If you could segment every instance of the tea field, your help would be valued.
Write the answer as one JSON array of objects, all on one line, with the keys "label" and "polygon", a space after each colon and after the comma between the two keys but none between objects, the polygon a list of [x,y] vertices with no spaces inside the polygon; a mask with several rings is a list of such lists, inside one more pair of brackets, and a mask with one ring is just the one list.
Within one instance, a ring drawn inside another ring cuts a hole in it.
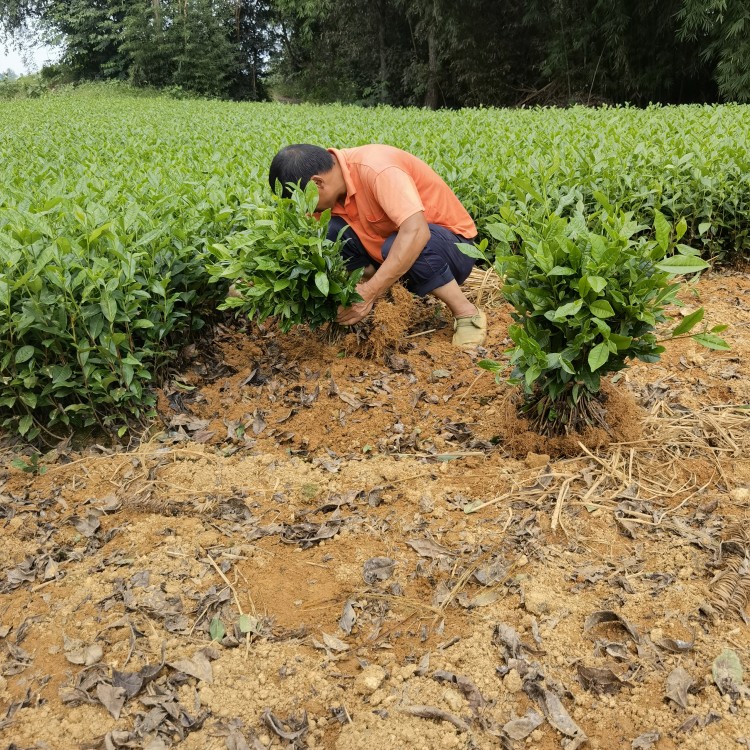
[{"label": "tea field", "polygon": [[270,202],[266,177],[269,160],[280,146],[293,141],[343,146],[382,141],[410,150],[426,160],[450,183],[483,230],[506,208],[533,219],[538,206],[562,215],[577,209],[591,214],[605,205],[633,212],[636,221],[652,225],[656,209],[673,225],[684,224],[682,243],[717,261],[747,257],[750,172],[747,109],[741,106],[634,109],[428,112],[409,110],[213,103],[80,95],[4,103],[0,118],[0,185],[0,306],[6,313],[0,321],[0,425],[29,438],[59,439],[73,427],[97,424],[123,430],[127,418],[141,418],[151,405],[147,386],[159,381],[187,336],[200,327],[226,291],[226,284],[210,285],[207,267],[214,258],[212,246],[266,218],[258,209]]},{"label": "tea field", "polygon": [[[656,750],[750,747],[749,615],[750,364],[750,110],[742,106],[438,112],[139,98],[84,89],[0,106],[0,746],[18,750],[320,748],[572,748]],[[265,230],[272,204],[266,167],[278,147],[295,141],[339,147],[382,141],[413,151],[441,172],[476,219],[491,254],[498,243],[496,225],[512,213],[544,232],[544,218],[631,212],[643,235],[678,234],[683,257],[703,256],[713,267],[682,289],[669,314],[683,320],[704,306],[706,325],[726,324],[727,350],[702,348],[690,337],[673,340],[658,363],[635,362],[603,385],[612,432],[543,439],[516,413],[517,389],[476,366],[481,356],[506,364],[512,311],[492,274],[476,273],[467,289],[488,311],[490,336],[478,356],[451,349],[450,315],[399,290],[375,308],[376,346],[351,334],[334,341],[321,329],[291,328],[216,313],[229,284],[211,271],[244,232]]]}]

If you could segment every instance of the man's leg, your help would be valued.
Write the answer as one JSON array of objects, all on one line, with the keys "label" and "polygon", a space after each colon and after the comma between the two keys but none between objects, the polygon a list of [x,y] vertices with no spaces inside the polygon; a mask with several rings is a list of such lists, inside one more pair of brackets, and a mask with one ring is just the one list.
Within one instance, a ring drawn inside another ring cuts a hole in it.
[{"label": "man's leg", "polygon": [[[454,316],[454,345],[461,348],[471,348],[483,344],[486,336],[486,318],[483,312],[467,299],[460,286],[468,277],[475,263],[474,259],[462,253],[456,246],[460,242],[470,243],[470,241],[454,234],[447,229],[438,225],[429,224],[431,237],[415,263],[404,276],[407,289],[420,296],[431,294],[446,304]],[[382,250],[383,258],[387,257],[396,235],[394,234],[385,241]]]},{"label": "man's leg", "polygon": [[343,242],[341,251],[347,270],[351,272],[360,268],[364,268],[362,280],[370,279],[376,271],[376,267],[356,234],[340,216],[332,216],[329,223],[327,234],[329,240],[334,241],[339,237],[339,233],[344,230],[341,238]]}]

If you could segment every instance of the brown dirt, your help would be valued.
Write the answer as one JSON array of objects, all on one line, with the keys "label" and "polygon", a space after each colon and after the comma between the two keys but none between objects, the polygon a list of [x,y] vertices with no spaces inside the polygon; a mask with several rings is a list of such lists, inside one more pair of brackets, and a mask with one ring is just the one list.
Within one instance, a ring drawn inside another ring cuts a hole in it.
[{"label": "brown dirt", "polygon": [[[540,688],[555,693],[595,749],[627,750],[638,736],[656,731],[655,750],[738,748],[750,738],[750,695],[721,695],[712,678],[712,662],[727,647],[750,669],[750,629],[740,618],[711,615],[706,604],[718,601],[711,581],[742,548],[725,543],[732,523],[746,524],[750,505],[750,384],[750,275],[706,275],[685,299],[688,309],[704,304],[710,323],[727,322],[732,352],[710,352],[688,340],[672,342],[661,363],[632,366],[607,391],[608,416],[616,435],[588,435],[559,444],[530,435],[512,405],[513,391],[476,366],[479,356],[503,358],[510,317],[506,308],[491,309],[488,350],[475,357],[451,349],[449,323],[417,304],[407,316],[401,302],[379,310],[383,343],[399,337],[398,351],[369,350],[350,337],[333,345],[302,329],[281,337],[271,326],[218,333],[218,350],[192,353],[192,366],[159,396],[164,429],[130,454],[93,447],[82,453],[53,452],[45,457],[46,473],[35,478],[11,467],[11,453],[0,464],[3,581],[0,596],[0,746],[21,748],[182,747],[191,750],[235,748],[498,748],[503,725],[535,709]],[[152,680],[125,699],[117,719],[101,703],[121,695],[111,683],[165,661]],[[507,745],[549,750],[563,746],[564,736],[546,720],[527,737]],[[665,697],[667,680],[678,665],[694,680],[683,707]],[[638,643],[615,623],[585,626],[596,611],[614,611],[637,631]],[[71,662],[72,644],[101,646],[101,658],[89,667]],[[593,667],[612,670],[625,684],[602,678],[600,693],[580,676]],[[524,646],[510,656],[498,637],[498,625],[516,630]],[[212,646],[208,628],[216,617],[230,635]],[[455,722],[413,715],[415,705],[438,709]],[[297,740],[282,739],[269,725],[267,709],[284,735],[307,727]],[[694,643],[678,654],[669,648],[668,637]],[[392,560],[370,571],[373,557]]]}]

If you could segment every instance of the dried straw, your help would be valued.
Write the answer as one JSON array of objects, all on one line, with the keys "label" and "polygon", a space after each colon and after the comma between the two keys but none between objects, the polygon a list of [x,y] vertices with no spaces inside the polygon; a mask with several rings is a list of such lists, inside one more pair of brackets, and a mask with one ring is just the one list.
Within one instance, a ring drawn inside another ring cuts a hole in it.
[{"label": "dried straw", "polygon": [[474,268],[469,276],[461,286],[468,299],[478,306],[485,307],[501,307],[504,303],[502,292],[503,281],[497,274],[493,268],[486,269]]}]

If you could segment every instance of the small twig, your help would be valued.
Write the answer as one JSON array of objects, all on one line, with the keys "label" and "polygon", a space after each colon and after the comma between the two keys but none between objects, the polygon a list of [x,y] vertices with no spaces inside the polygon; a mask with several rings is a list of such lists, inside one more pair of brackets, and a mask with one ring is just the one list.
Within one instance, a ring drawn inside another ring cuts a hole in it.
[{"label": "small twig", "polygon": [[438,329],[429,329],[427,330],[403,336],[403,339],[409,339],[421,336],[423,336],[436,331]]},{"label": "small twig", "polygon": [[508,518],[501,530],[501,533],[505,533],[510,526],[512,522],[513,518],[513,513],[512,508],[508,508]]},{"label": "small twig", "polygon": [[208,552],[206,552],[206,557],[214,568],[230,589],[234,597],[235,602],[241,618],[244,613],[241,606],[238,595],[234,586],[230,582],[226,576]]},{"label": "small twig", "polygon": [[457,716],[436,707],[423,705],[400,706],[399,711],[408,715],[423,718],[440,720],[448,722],[455,726],[460,731],[465,732],[469,730],[469,725]]},{"label": "small twig", "polygon": [[712,484],[715,473],[714,472],[708,482],[685,497],[678,505],[673,508],[668,509],[659,515],[659,521],[663,520],[664,517],[671,513],[673,513],[683,506],[692,498],[707,488],[708,486]]},{"label": "small twig", "polygon": [[479,380],[481,378],[485,375],[487,371],[481,371],[475,378],[464,393],[457,399],[461,404],[471,391],[475,385]]},{"label": "small twig", "polygon": [[551,522],[551,527],[553,531],[557,529],[558,522],[567,537],[567,531],[561,521],[561,515],[563,504],[568,492],[572,479],[568,479],[564,480],[559,490],[556,503]]}]

